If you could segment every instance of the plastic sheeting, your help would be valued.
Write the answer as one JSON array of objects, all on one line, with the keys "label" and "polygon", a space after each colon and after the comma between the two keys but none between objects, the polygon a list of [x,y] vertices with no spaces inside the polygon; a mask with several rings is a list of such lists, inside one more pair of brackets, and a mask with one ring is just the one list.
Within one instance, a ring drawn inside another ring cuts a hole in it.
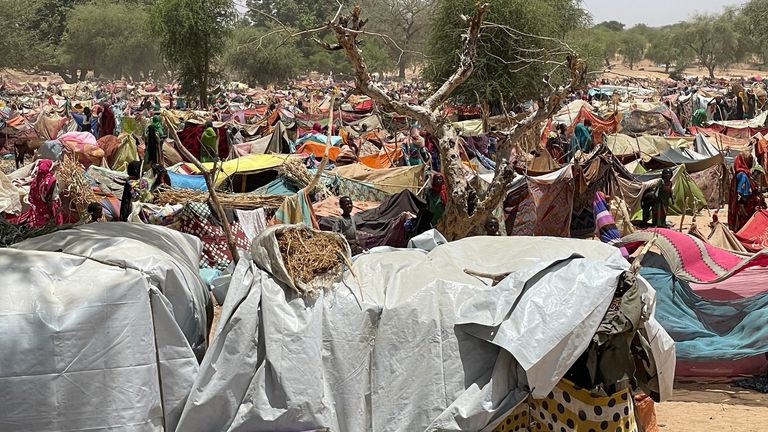
[{"label": "plastic sheeting", "polygon": [[0,287],[0,328],[4,332],[0,344],[0,407],[0,431],[82,431],[105,430],[138,431],[174,431],[186,399],[198,370],[197,360],[174,320],[174,307],[155,286],[156,282],[140,269],[64,253],[3,249],[0,253],[0,265],[3,269],[3,283]]},{"label": "plastic sheeting", "polygon": [[198,239],[164,227],[114,222],[88,224],[42,236],[16,244],[14,248],[26,250],[59,251],[67,254],[140,271],[150,279],[152,286],[158,289],[167,299],[173,311],[172,315],[186,339],[201,358],[207,346],[207,320],[206,307],[210,300],[209,293],[198,273],[201,251],[201,245]]},{"label": "plastic sheeting", "polygon": [[[215,337],[178,427],[186,432],[207,431],[273,431],[277,430],[394,431],[480,430],[501,418],[527,396],[526,390],[532,387],[534,397],[545,397],[587,347],[612,298],[620,273],[629,266],[615,248],[589,241],[548,238],[474,237],[436,247],[429,254],[422,250],[394,250],[357,256],[353,266],[355,276],[346,271],[341,282],[312,300],[294,296],[292,290],[251,262],[241,260],[234,272]],[[660,326],[652,318],[645,325],[661,375],[662,397],[670,395],[674,370],[674,347]],[[494,288],[464,272],[465,268],[488,273],[515,272]],[[643,284],[648,306],[653,308],[653,290]],[[268,243],[263,234],[256,242]],[[503,249],[503,254],[488,253]]]}]

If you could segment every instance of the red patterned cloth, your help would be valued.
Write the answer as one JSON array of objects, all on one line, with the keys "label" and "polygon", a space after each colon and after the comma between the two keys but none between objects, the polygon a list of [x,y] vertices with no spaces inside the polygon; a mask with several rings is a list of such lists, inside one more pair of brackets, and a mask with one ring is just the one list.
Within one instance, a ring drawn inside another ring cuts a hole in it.
[{"label": "red patterned cloth", "polygon": [[[205,203],[188,203],[182,211],[180,216],[181,222],[179,231],[200,238],[203,244],[203,266],[225,271],[234,258],[228,248],[226,236],[222,227],[215,222],[209,206]],[[249,244],[246,236],[239,223],[230,223],[230,227],[238,249],[248,250]]]},{"label": "red patterned cloth", "polygon": [[690,235],[669,229],[657,228],[634,233],[624,237],[623,240],[628,250],[633,251],[653,238],[654,234],[659,234],[655,244],[667,262],[673,274],[683,280],[694,283],[713,283],[722,281],[748,268],[768,266],[768,251],[759,252],[750,257],[744,257],[708,244]]}]

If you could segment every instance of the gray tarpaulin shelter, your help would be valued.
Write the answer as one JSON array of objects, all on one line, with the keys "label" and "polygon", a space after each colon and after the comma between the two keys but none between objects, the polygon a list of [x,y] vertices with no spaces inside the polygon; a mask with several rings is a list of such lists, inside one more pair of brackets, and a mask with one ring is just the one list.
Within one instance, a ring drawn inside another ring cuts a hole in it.
[{"label": "gray tarpaulin shelter", "polygon": [[[589,345],[612,300],[620,276],[629,266],[616,249],[593,241],[538,237],[476,237],[441,245],[428,252],[420,250],[387,250],[358,256],[341,281],[315,299],[300,298],[283,282],[261,269],[258,262],[275,229],[269,229],[253,242],[254,261],[241,260],[234,272],[217,331],[179,422],[179,430],[186,432],[241,431],[473,431],[488,430],[528,396],[543,397],[549,393]],[[655,292],[644,280],[639,282],[649,320],[644,323],[655,364],[662,399],[671,394],[675,358],[673,342],[654,319]],[[465,273],[464,269],[491,274],[514,272],[497,285]]]},{"label": "gray tarpaulin shelter", "polygon": [[[196,288],[186,267],[192,264],[192,260],[175,261],[194,250],[192,242],[175,244],[181,238],[174,234],[144,231],[142,235],[153,234],[157,237],[140,246],[137,241],[117,236],[121,224],[107,229],[95,226],[84,227],[26,242],[17,249],[0,249],[0,266],[3,270],[3,282],[0,286],[0,385],[0,431],[81,431],[104,430],[139,431],[174,431],[185,402],[198,371],[198,364],[187,338],[176,322],[188,311],[176,309],[173,298],[175,290],[186,284]],[[53,251],[24,250],[46,239],[40,246]],[[164,243],[175,252],[158,248]]]},{"label": "gray tarpaulin shelter", "polygon": [[50,251],[60,251],[67,255],[86,257],[98,261],[138,270],[149,278],[153,287],[157,288],[171,304],[174,318],[196,354],[201,358],[207,346],[207,315],[206,308],[210,302],[210,293],[198,274],[198,269],[202,247],[199,239],[161,226],[111,222],[84,225],[35,238],[13,245],[16,249]]}]

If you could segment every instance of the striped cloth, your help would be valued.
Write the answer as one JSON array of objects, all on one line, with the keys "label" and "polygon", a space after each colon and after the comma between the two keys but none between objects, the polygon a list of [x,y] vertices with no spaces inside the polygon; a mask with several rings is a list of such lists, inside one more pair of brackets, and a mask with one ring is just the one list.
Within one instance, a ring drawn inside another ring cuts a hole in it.
[{"label": "striped cloth", "polygon": [[620,233],[615,224],[614,219],[608,207],[605,196],[601,191],[596,191],[593,203],[593,207],[595,218],[596,233],[602,242],[617,247],[625,258],[628,258],[629,254],[622,241]]}]

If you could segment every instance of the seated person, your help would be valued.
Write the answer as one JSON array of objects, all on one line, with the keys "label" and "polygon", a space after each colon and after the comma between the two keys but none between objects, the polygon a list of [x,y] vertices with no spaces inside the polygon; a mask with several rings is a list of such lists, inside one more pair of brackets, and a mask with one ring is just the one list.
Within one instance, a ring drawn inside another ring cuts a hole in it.
[{"label": "seated person", "polygon": [[347,196],[342,196],[339,201],[339,205],[342,211],[341,217],[337,218],[335,222],[332,230],[344,236],[351,248],[354,255],[360,253],[357,237],[357,233],[356,224],[351,212],[353,209],[353,202],[351,198]]},{"label": "seated person", "polygon": [[342,146],[340,154],[337,157],[335,163],[338,166],[349,165],[354,163],[358,161],[358,149],[354,142],[350,139],[349,143]]},{"label": "seated person", "polygon": [[96,202],[92,202],[87,206],[87,211],[91,218],[89,222],[91,223],[95,222],[99,222],[103,220],[103,209],[100,203]]}]

